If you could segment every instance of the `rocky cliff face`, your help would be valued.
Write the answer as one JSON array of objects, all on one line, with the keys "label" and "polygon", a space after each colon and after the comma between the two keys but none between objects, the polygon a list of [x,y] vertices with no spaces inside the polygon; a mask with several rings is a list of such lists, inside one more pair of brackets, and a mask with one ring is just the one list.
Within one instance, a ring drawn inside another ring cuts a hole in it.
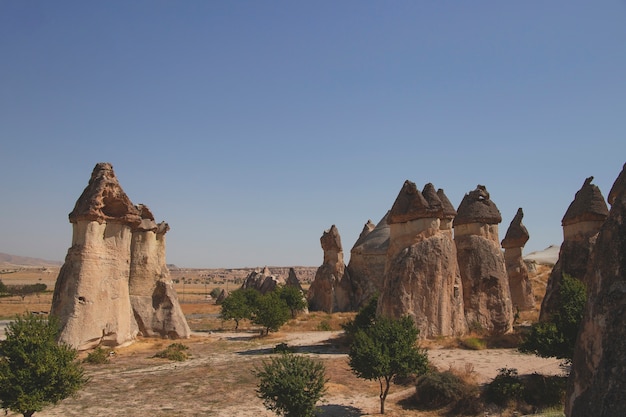
[{"label": "rocky cliff face", "polygon": [[484,186],[478,185],[476,189],[465,195],[457,210],[458,214],[453,223],[458,262],[463,286],[463,294],[466,319],[471,326],[476,326],[496,334],[502,334],[512,330],[513,314],[510,291],[504,257],[501,250],[498,235],[498,224],[502,219],[499,211]]},{"label": "rocky cliff face", "polygon": [[361,234],[351,250],[351,254],[348,269],[352,285],[351,297],[354,308],[358,309],[364,306],[376,293],[380,293],[383,288],[383,281],[387,250],[389,245],[389,226],[387,222],[388,213],[375,225],[370,221],[365,225]]},{"label": "rocky cliff face", "polygon": [[258,291],[262,294],[266,294],[267,292],[274,291],[278,285],[285,285],[285,280],[272,274],[267,266],[261,271],[257,270],[253,271],[247,276],[242,285],[242,289],[252,288]]},{"label": "rocky cliff face", "polygon": [[151,259],[144,261],[142,256],[131,257],[134,232],[143,228],[142,209],[133,205],[121,187],[110,163],[100,163],[95,166],[89,182],[69,216],[73,229],[72,245],[68,251],[65,262],[59,274],[54,290],[51,314],[58,317],[61,325],[60,340],[79,349],[87,349],[98,345],[119,346],[132,342],[139,331],[131,305],[129,284],[132,263],[137,276],[141,275],[141,264],[147,267],[150,272],[145,272],[147,282],[134,281],[134,287],[139,291],[147,291],[154,283],[151,273],[162,275],[165,267],[164,244],[160,245],[155,242],[145,243],[146,247],[140,250],[141,244],[135,243],[135,253],[150,253]]},{"label": "rocky cliff face", "polygon": [[422,194],[413,183],[406,180],[388,216],[390,232],[384,277],[384,286],[379,298],[378,313],[394,317],[408,315],[412,317],[420,331],[420,337],[450,336],[464,334],[467,329],[463,311],[463,290],[457,265],[455,246],[450,232],[441,230],[441,220],[445,218],[443,204],[431,184],[427,184]]},{"label": "rocky cliff face", "polygon": [[512,302],[514,309],[525,310],[530,310],[534,308],[535,302],[526,264],[522,256],[523,247],[529,238],[529,234],[526,228],[522,223],[523,215],[523,209],[519,208],[509,227],[501,244],[505,251],[504,252],[505,263],[508,276]]},{"label": "rocky cliff face", "polygon": [[323,311],[327,312],[348,311],[352,309],[350,296],[351,290],[350,278],[345,266],[340,236],[338,230],[334,224],[330,229],[325,231],[320,239],[321,245],[324,252],[324,262],[317,270],[315,278],[310,287],[307,296],[310,311]]},{"label": "rocky cliff face", "polygon": [[591,184],[593,177],[588,177],[568,208],[562,220],[564,239],[559,252],[559,258],[553,269],[548,281],[545,296],[542,302],[540,320],[547,320],[552,313],[557,309],[560,289],[563,273],[584,281],[591,252],[595,244],[598,232],[608,215],[608,209],[600,189],[595,185]]},{"label": "rocky cliff face", "polygon": [[626,390],[626,326],[624,326],[624,311],[626,311],[626,164],[610,191],[609,201],[612,206],[608,217],[601,227],[591,257],[585,280],[588,284],[588,300],[575,349],[567,393],[565,410],[568,417],[609,417],[626,415],[626,402],[623,397]]}]

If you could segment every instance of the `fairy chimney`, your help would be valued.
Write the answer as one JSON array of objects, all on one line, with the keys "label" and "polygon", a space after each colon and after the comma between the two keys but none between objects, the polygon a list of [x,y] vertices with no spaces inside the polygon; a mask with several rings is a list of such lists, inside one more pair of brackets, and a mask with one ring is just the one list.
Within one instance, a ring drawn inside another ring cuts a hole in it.
[{"label": "fairy chimney", "polygon": [[129,272],[132,231],[141,221],[140,212],[132,203],[119,184],[110,163],[98,163],[93,171],[89,182],[68,217],[73,229],[72,242],[56,282],[50,314],[58,317],[60,324],[59,340],[81,350],[99,345],[118,346],[130,343],[136,335],[132,321],[133,316],[129,295]]},{"label": "fairy chimney", "polygon": [[506,268],[509,280],[509,284],[511,295],[511,299],[514,309],[523,310],[530,310],[534,308],[535,301],[532,290],[532,285],[529,278],[528,269],[524,261],[522,254],[523,248],[529,238],[529,234],[526,228],[522,223],[523,215],[523,209],[519,208],[509,227],[501,244],[504,249],[504,255]]},{"label": "fairy chimney", "polygon": [[472,326],[476,326],[495,334],[503,334],[512,330],[513,314],[510,291],[504,257],[501,250],[498,235],[498,224],[502,221],[501,214],[492,200],[485,186],[479,184],[476,189],[466,194],[459,206],[453,223],[458,263],[462,280],[465,312],[468,323]]},{"label": "fairy chimney", "polygon": [[574,351],[565,403],[565,412],[568,417],[609,417],[626,415],[626,402],[623,397],[626,390],[626,328],[624,324],[624,313],[626,304],[626,163],[609,193],[610,212],[600,228],[595,245],[590,258],[585,280],[588,284],[588,298]]},{"label": "fairy chimney", "polygon": [[583,281],[589,285],[585,280],[589,259],[599,231],[609,212],[603,196],[599,188],[591,183],[594,177],[588,177],[581,188],[575,195],[574,199],[568,208],[562,220],[563,234],[564,239],[559,252],[559,258],[552,271],[548,280],[546,291],[541,307],[540,320],[545,321],[555,312],[559,303],[559,293],[563,275],[565,274]]},{"label": "fairy chimney", "polygon": [[420,337],[425,338],[441,336],[456,336],[464,334],[467,329],[463,311],[463,298],[461,281],[456,260],[456,249],[450,233],[440,229],[444,205],[431,184],[427,184],[423,193],[418,190],[414,183],[406,181],[397,197],[387,218],[390,230],[383,286],[378,303],[377,313],[391,317],[410,316],[420,331]]}]

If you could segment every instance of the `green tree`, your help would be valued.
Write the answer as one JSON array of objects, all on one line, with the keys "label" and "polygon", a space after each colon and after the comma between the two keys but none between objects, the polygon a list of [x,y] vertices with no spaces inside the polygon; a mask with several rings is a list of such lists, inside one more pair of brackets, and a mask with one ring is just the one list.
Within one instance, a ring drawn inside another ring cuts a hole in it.
[{"label": "green tree", "polygon": [[416,344],[419,332],[410,316],[397,319],[378,316],[371,325],[365,328],[360,328],[355,331],[349,354],[349,364],[355,374],[360,378],[371,380],[378,380],[380,388],[380,406],[381,414],[384,414],[384,405],[393,377],[405,377],[413,374],[418,375],[426,372],[428,364],[427,353]]},{"label": "green tree", "polygon": [[243,289],[239,288],[228,295],[221,304],[220,318],[223,320],[234,320],[236,324],[235,330],[237,330],[241,319],[251,319],[254,308],[255,300],[258,296],[258,292],[252,289]]},{"label": "green tree", "polygon": [[570,362],[573,356],[574,347],[586,303],[586,289],[583,282],[564,273],[559,295],[559,303],[556,313],[552,315],[548,321],[534,323],[529,333],[519,347],[521,352],[534,354],[543,357],[554,357]]},{"label": "green tree", "polygon": [[264,362],[261,369],[257,368],[254,373],[259,380],[257,395],[262,398],[265,407],[279,415],[290,417],[313,417],[316,403],[325,393],[325,384],[327,380],[325,376],[325,367],[321,362],[305,357],[287,353],[271,359],[271,362]]},{"label": "green tree", "polygon": [[40,283],[25,285],[12,285],[7,287],[9,294],[14,295],[18,295],[24,300],[27,295],[33,294],[37,294],[46,290],[47,288],[46,284]]},{"label": "green tree", "polygon": [[301,290],[293,286],[285,286],[277,288],[277,290],[281,299],[285,301],[290,310],[292,319],[296,317],[298,312],[303,311],[307,307],[307,303],[305,298]]},{"label": "green tree", "polygon": [[353,320],[351,320],[346,323],[342,324],[342,328],[343,328],[349,341],[352,341],[357,330],[361,329],[364,330],[372,326],[376,319],[376,313],[378,301],[378,294],[377,294],[371,298],[366,305],[361,308]]},{"label": "green tree", "polygon": [[0,402],[3,409],[17,412],[29,417],[46,406],[57,402],[77,392],[86,382],[82,368],[77,361],[77,351],[68,345],[56,343],[59,328],[58,321],[53,317],[47,318],[30,314],[25,314],[9,324],[6,330],[6,340],[0,342]]},{"label": "green tree", "polygon": [[255,307],[253,311],[252,322],[265,328],[265,334],[269,334],[270,331],[276,331],[290,319],[290,310],[285,300],[281,298],[277,291],[272,291],[258,297]]},{"label": "green tree", "polygon": [[0,280],[0,294],[3,294],[8,293],[8,289],[4,283]]}]

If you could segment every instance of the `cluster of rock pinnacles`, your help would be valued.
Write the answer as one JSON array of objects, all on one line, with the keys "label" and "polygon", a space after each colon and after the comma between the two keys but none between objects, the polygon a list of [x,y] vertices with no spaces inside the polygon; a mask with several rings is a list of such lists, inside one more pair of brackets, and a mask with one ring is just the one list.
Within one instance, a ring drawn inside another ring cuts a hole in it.
[{"label": "cluster of rock pinnacles", "polygon": [[100,345],[119,346],[132,342],[137,335],[176,338],[188,338],[191,332],[180,306],[166,265],[165,252],[165,234],[170,228],[165,222],[157,224],[151,211],[144,205],[134,205],[122,189],[110,163],[98,163],[94,169],[89,182],[69,216],[73,228],[72,245],[69,249],[55,285],[51,313],[60,320],[60,340],[82,350]]}]

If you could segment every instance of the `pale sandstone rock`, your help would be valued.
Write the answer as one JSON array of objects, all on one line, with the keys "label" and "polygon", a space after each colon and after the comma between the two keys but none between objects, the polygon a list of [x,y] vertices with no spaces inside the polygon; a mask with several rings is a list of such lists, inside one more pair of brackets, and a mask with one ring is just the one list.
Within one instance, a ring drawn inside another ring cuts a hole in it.
[{"label": "pale sandstone rock", "polygon": [[349,274],[346,269],[344,262],[343,251],[339,233],[335,225],[332,225],[330,229],[325,231],[320,239],[321,245],[324,252],[324,262],[317,270],[315,278],[310,287],[307,294],[307,298],[310,311],[324,311],[330,313],[340,311],[347,311],[351,309],[350,291],[351,293]]},{"label": "pale sandstone rock", "polygon": [[559,252],[559,258],[552,271],[547,284],[546,293],[541,305],[540,320],[544,321],[549,319],[550,315],[556,310],[559,303],[559,294],[563,274],[567,274],[584,282],[589,285],[585,280],[590,255],[595,244],[598,232],[608,215],[608,209],[600,189],[595,185],[591,184],[593,177],[588,177],[568,208],[562,220],[563,233],[564,239]]},{"label": "pale sandstone rock", "polygon": [[478,185],[476,189],[465,195],[457,210],[457,215],[453,222],[458,264],[462,281],[465,313],[467,321],[471,327],[477,326],[494,334],[503,334],[512,330],[513,314],[511,297],[504,257],[501,250],[498,235],[498,224],[502,219],[498,209],[484,186]]},{"label": "pale sandstone rock", "polygon": [[267,266],[265,266],[262,271],[256,270],[251,272],[244,281],[241,288],[246,289],[251,288],[256,290],[263,294],[273,291],[280,285],[285,285],[285,281],[283,278],[273,275]]},{"label": "pale sandstone rock", "polygon": [[390,229],[387,222],[388,214],[387,212],[375,227],[371,220],[365,225],[363,231],[351,250],[350,262],[347,267],[351,281],[351,285],[352,291],[351,296],[353,308],[357,310],[364,306],[374,295],[381,292],[383,288],[383,282],[386,259],[386,254],[388,249]]},{"label": "pale sandstone rock", "polygon": [[535,302],[532,290],[532,285],[529,276],[529,271],[522,255],[522,251],[525,244],[529,238],[529,234],[526,228],[522,223],[523,215],[523,209],[519,208],[508,229],[504,238],[501,243],[504,250],[505,263],[508,276],[512,302],[514,309],[526,311],[534,308]]},{"label": "pale sandstone rock", "polygon": [[610,417],[626,415],[626,403],[624,395],[626,391],[626,326],[624,326],[624,311],[626,311],[626,164],[609,192],[609,201],[612,205],[610,212],[599,232],[591,257],[585,280],[588,284],[588,298],[575,349],[566,397],[565,411],[567,417]]},{"label": "pale sandstone rock", "polygon": [[441,336],[459,336],[467,331],[463,305],[463,290],[456,260],[456,249],[449,230],[441,229],[441,220],[451,217],[449,209],[444,215],[444,203],[430,183],[424,187],[425,197],[412,182],[406,180],[388,216],[390,231],[383,286],[379,299],[377,311],[381,314],[393,317],[408,315],[414,320],[420,332],[420,337],[425,338]]},{"label": "pale sandstone rock", "polygon": [[175,339],[189,337],[191,332],[183,313],[166,264],[165,235],[170,226],[164,221],[157,225],[152,214],[146,206],[138,204],[137,208],[141,211],[142,222],[133,231],[131,246],[131,258],[129,282],[129,293],[134,316],[140,335],[151,337],[157,336]]}]

